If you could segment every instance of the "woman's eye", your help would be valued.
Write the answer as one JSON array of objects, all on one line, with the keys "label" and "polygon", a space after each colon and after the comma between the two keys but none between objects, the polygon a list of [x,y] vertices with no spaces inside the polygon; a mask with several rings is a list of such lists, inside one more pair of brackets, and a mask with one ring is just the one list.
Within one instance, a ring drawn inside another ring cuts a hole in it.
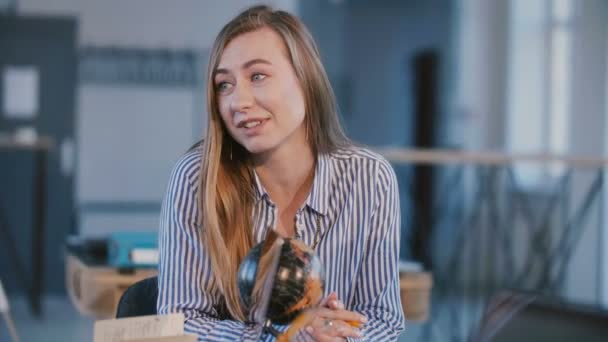
[{"label": "woman's eye", "polygon": [[260,81],[266,78],[267,76],[263,74],[259,73],[254,73],[251,78],[253,82],[257,81]]},{"label": "woman's eye", "polygon": [[224,92],[230,89],[231,86],[230,83],[226,82],[221,82],[216,85],[216,89],[220,92]]}]

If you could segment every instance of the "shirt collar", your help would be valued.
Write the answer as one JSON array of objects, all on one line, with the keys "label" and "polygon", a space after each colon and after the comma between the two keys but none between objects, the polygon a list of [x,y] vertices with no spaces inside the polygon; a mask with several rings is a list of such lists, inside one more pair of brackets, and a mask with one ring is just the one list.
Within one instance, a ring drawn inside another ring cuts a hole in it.
[{"label": "shirt collar", "polygon": [[[318,154],[313,184],[304,205],[309,207],[321,215],[325,215],[328,210],[330,189],[333,182],[333,172],[331,172],[331,157],[327,154]],[[262,184],[255,170],[253,170],[255,195],[256,202],[263,198],[272,204],[273,204],[267,191]]]},{"label": "shirt collar", "polygon": [[270,198],[266,190],[262,184],[259,178],[255,169],[253,169],[255,196],[255,198],[256,202],[263,198],[269,201],[270,203]]},{"label": "shirt collar", "polygon": [[305,204],[318,213],[322,215],[327,214],[331,185],[333,182],[333,174],[331,171],[331,157],[327,154],[319,154],[317,158],[317,162],[315,170],[315,174],[311,190],[305,202]]}]

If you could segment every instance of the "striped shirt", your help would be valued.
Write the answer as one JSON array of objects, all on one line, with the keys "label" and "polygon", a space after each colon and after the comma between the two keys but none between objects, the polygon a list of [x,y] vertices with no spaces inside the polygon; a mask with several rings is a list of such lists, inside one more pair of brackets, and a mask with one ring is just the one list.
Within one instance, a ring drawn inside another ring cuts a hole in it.
[{"label": "striped shirt", "polygon": [[[325,271],[325,295],[335,291],[348,310],[364,314],[369,320],[362,329],[363,337],[352,341],[395,341],[405,325],[400,299],[398,267],[400,236],[400,210],[396,176],[390,164],[379,155],[364,148],[351,147],[318,156],[312,188],[305,202],[296,214],[296,230],[299,237],[309,245],[313,245],[318,217],[320,217],[321,238],[316,249]],[[158,313],[163,314],[181,312],[185,313],[185,331],[199,336],[199,341],[224,341],[255,340],[260,327],[232,320],[219,320],[216,308],[221,295],[213,285],[213,277],[209,257],[201,241],[201,231],[196,223],[199,216],[197,188],[200,170],[201,148],[188,152],[179,160],[172,173],[161,211],[159,246],[160,251]],[[256,175],[255,180],[254,222],[253,235],[256,243],[262,241],[271,227],[275,227],[279,218],[278,208],[272,201]],[[265,335],[265,340],[272,340],[271,336]]]}]

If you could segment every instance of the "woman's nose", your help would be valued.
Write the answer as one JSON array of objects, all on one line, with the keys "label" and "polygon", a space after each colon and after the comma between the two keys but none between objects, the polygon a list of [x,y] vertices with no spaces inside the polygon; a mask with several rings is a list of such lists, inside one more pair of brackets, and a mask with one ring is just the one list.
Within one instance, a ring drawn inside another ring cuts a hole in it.
[{"label": "woman's nose", "polygon": [[245,110],[249,108],[253,105],[253,95],[249,87],[240,85],[242,86],[236,86],[233,92],[231,100],[231,108],[233,112],[240,112]]}]

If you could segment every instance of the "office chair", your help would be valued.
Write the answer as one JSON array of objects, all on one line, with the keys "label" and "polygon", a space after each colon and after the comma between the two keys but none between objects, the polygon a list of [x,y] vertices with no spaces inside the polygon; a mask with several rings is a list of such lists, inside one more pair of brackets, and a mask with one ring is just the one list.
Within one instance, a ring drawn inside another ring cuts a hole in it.
[{"label": "office chair", "polygon": [[158,314],[156,309],[158,294],[158,279],[156,276],[149,278],[143,279],[128,287],[126,291],[122,295],[119,301],[116,314],[116,318],[122,318],[139,316],[154,315]]}]

